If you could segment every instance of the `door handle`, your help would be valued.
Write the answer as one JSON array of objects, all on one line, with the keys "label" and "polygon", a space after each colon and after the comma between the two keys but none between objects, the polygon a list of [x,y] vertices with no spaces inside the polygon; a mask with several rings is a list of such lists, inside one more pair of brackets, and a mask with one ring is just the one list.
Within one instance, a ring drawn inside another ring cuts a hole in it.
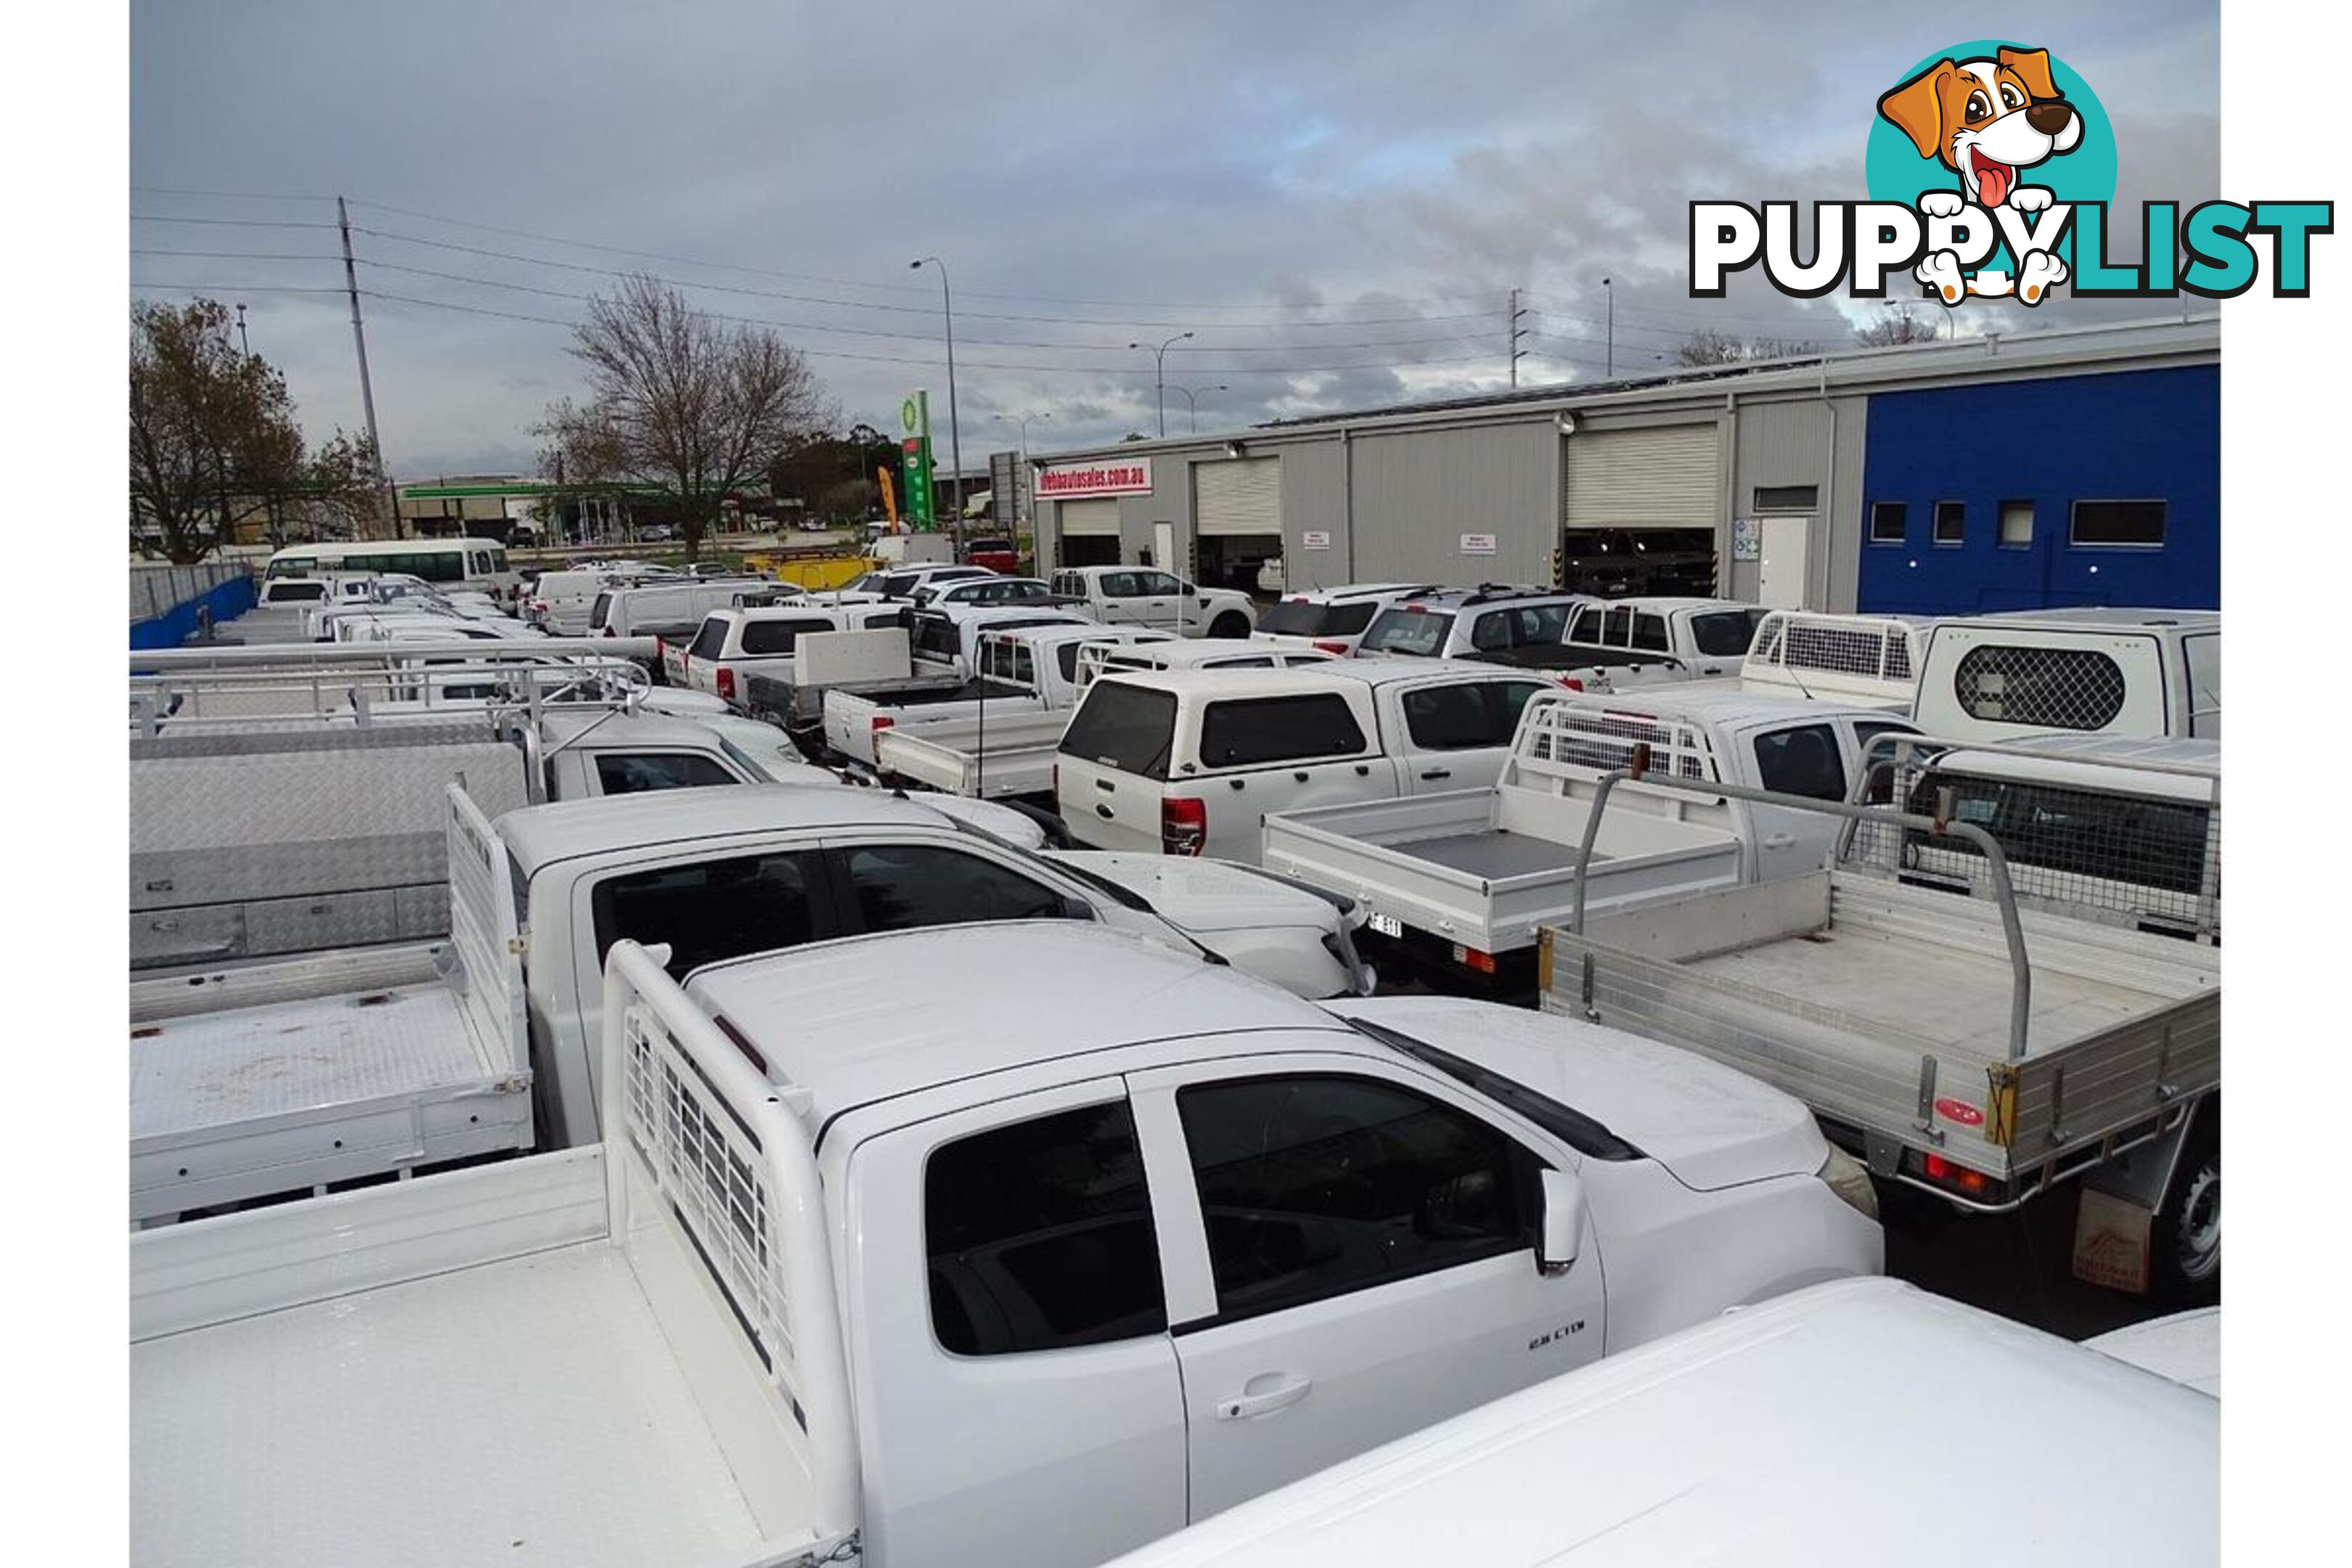
[{"label": "door handle", "polygon": [[1097,790],[1107,793],[1114,793],[1116,786],[1111,781],[1098,778],[1095,781]]},{"label": "door handle", "polygon": [[1221,1420],[1248,1419],[1279,1411],[1303,1399],[1311,1388],[1311,1379],[1290,1374],[1272,1373],[1250,1379],[1242,1393],[1219,1402],[1217,1414]]},{"label": "door handle", "polygon": [[1765,836],[1760,842],[1763,847],[1775,850],[1783,849],[1792,847],[1797,840],[1792,833],[1779,832]]},{"label": "door handle", "polygon": [[1436,780],[1451,778],[1451,769],[1433,769],[1423,771],[1419,776],[1423,780]]},{"label": "door handle", "polygon": [[1305,771],[1295,771],[1293,776],[1295,781],[1302,784],[1309,782],[1310,774]]},{"label": "door handle", "polygon": [[1354,771],[1357,776],[1365,777],[1370,776],[1370,769],[1369,764],[1360,763],[1355,765]]}]

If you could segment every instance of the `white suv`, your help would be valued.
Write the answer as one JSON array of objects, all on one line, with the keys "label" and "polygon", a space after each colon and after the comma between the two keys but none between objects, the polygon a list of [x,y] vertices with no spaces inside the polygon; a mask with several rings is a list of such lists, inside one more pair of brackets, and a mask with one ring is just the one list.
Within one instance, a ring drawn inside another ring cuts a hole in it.
[{"label": "white suv", "polygon": [[1545,589],[1486,584],[1476,589],[1407,595],[1375,616],[1355,650],[1359,658],[1376,655],[1433,658],[1470,658],[1505,653],[1514,648],[1560,644],[1574,611],[1590,601],[1587,596]]},{"label": "white suv", "polygon": [[1286,595],[1259,616],[1255,640],[1308,646],[1343,658],[1354,652],[1380,611],[1415,597],[1443,593],[1441,585],[1426,584],[1371,584],[1344,585]]},{"label": "white suv", "polygon": [[1056,570],[1051,581],[1054,594],[1083,601],[1086,613],[1109,625],[1140,625],[1186,637],[1247,637],[1254,628],[1255,611],[1248,595],[1237,591],[1200,587],[1162,571],[1141,567],[1099,566]]}]

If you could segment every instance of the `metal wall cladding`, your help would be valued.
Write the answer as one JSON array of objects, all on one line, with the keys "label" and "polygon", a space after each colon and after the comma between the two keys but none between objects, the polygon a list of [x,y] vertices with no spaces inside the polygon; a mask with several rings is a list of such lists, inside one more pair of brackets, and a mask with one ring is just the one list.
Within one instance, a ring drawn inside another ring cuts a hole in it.
[{"label": "metal wall cladding", "polygon": [[[1832,398],[1829,407],[1817,399],[1741,402],[1736,411],[1737,438],[1729,516],[1742,518],[1759,516],[1756,490],[1811,485],[1816,490],[1806,553],[1812,563],[1807,602],[1835,612],[1852,613],[1856,604],[1856,579],[1862,542],[1862,484],[1870,400],[1857,396]],[[1723,579],[1731,596],[1755,601],[1759,588],[1757,562],[1734,560],[1727,538],[1717,545],[1728,571]],[[1835,453],[1831,453],[1832,406],[1835,411]],[[1782,506],[1769,510],[1784,516],[1797,513],[1798,508]]]},{"label": "metal wall cladding", "polygon": [[[1355,525],[1353,581],[1402,580],[1471,584],[1486,582],[1549,583],[1551,552],[1559,542],[1559,432],[1548,413],[1538,422],[1381,432],[1353,437],[1352,504]],[[1466,535],[1475,547],[1491,536],[1494,552],[1462,548]]]}]

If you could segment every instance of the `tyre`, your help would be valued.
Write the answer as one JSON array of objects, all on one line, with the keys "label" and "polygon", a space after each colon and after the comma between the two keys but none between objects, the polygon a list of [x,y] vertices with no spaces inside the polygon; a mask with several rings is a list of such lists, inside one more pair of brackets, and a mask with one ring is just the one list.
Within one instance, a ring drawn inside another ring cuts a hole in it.
[{"label": "tyre", "polygon": [[1214,638],[1237,640],[1246,637],[1251,630],[1247,617],[1236,612],[1229,612],[1217,616],[1209,627],[1208,636]]},{"label": "tyre", "polygon": [[2150,1234],[2150,1288],[2161,1298],[2182,1308],[2210,1304],[2219,1300],[2221,1270],[2221,1152],[2217,1114],[2207,1113],[2192,1131]]}]

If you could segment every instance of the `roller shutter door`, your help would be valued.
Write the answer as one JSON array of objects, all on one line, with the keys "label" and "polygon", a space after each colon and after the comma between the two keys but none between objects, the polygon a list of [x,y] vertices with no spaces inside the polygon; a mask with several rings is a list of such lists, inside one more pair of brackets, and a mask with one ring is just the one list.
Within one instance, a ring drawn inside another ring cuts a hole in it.
[{"label": "roller shutter door", "polygon": [[1281,534],[1280,483],[1280,458],[1265,458],[1197,464],[1192,470],[1196,505],[1196,535],[1202,537],[1225,537]]},{"label": "roller shutter door", "polygon": [[1062,501],[1058,503],[1058,526],[1061,537],[1118,537],[1120,532],[1118,501],[1114,498]]},{"label": "roller shutter door", "polygon": [[1567,476],[1565,525],[1571,529],[1660,526],[1714,528],[1721,510],[1718,432],[1711,424],[1648,430],[1579,434],[1563,439]]}]

